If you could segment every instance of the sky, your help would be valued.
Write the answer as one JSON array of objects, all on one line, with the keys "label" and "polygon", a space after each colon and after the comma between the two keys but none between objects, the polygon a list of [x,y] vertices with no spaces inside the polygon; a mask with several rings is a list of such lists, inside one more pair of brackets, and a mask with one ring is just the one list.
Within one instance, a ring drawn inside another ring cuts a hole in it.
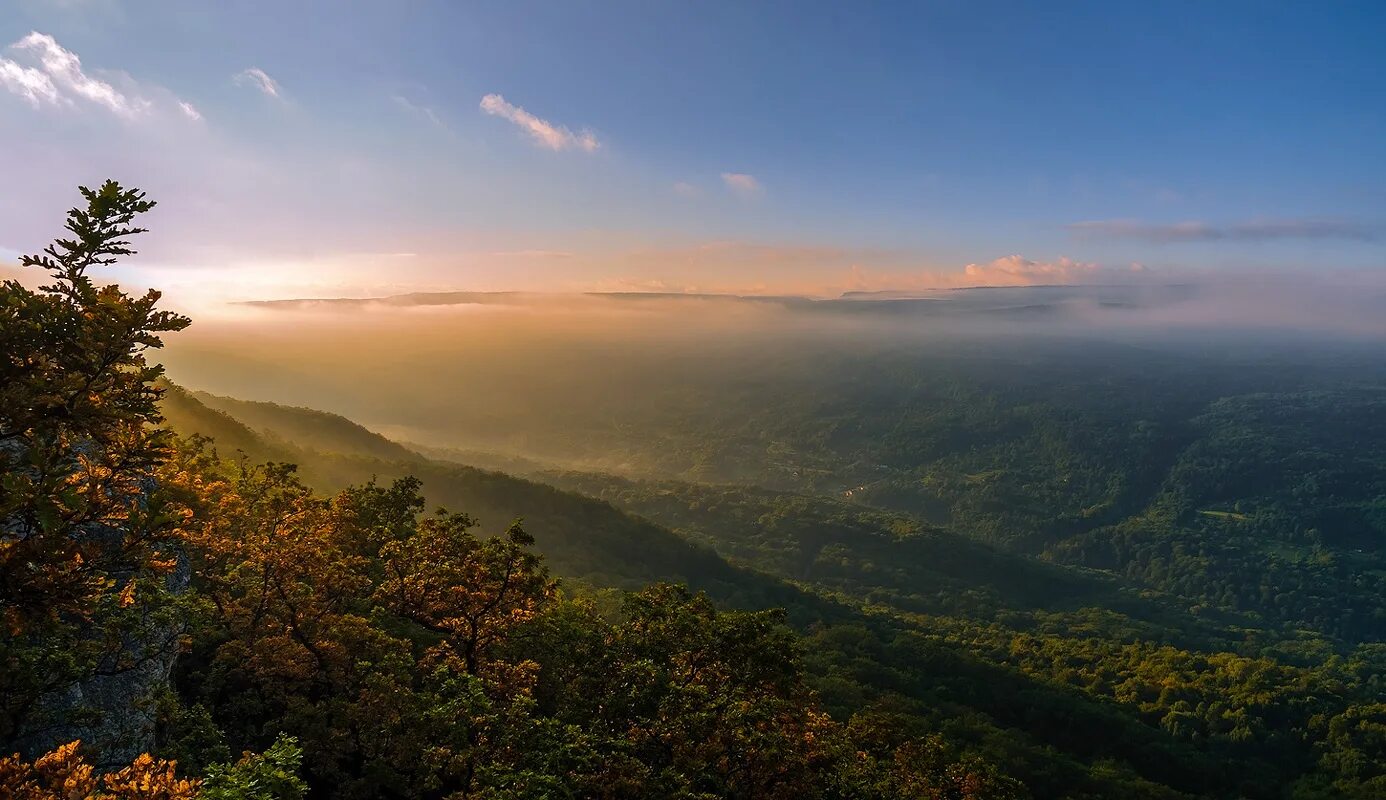
[{"label": "sky", "polygon": [[114,178],[157,199],[138,258],[114,272],[123,283],[164,287],[170,296],[210,301],[453,290],[739,292],[810,294],[1035,283],[1334,280],[1386,283],[1386,4],[1246,2],[859,2],[250,2],[246,0],[3,0],[0,12],[0,263],[40,248],[55,235],[78,185]]}]

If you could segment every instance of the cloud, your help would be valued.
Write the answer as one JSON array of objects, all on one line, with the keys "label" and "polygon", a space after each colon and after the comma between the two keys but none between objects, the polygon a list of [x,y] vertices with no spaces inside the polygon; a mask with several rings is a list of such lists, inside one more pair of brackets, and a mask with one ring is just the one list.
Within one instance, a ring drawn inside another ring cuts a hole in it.
[{"label": "cloud", "polygon": [[675,194],[685,197],[696,197],[701,195],[701,190],[696,186],[687,182],[680,181],[675,183],[672,188]]},{"label": "cloud", "polygon": [[411,101],[403,95],[396,94],[391,96],[394,102],[406,111],[410,113],[422,116],[434,125],[445,130],[449,127],[442,121],[433,108],[417,104]]},{"label": "cloud", "polygon": [[987,262],[966,264],[961,270],[954,268],[936,268],[900,271],[884,271],[853,264],[839,285],[824,288],[852,292],[928,292],[946,289],[977,287],[1008,287],[1046,285],[1119,284],[1140,284],[1167,279],[1171,276],[1138,263],[1121,266],[1109,266],[1062,257],[1051,261],[1038,261],[1018,255],[1010,255]]},{"label": "cloud", "polygon": [[203,118],[201,114],[191,103],[180,101],[178,104],[181,111],[187,118],[193,121],[201,121]]},{"label": "cloud", "polygon": [[249,85],[257,89],[267,96],[275,98],[281,98],[281,87],[276,81],[260,68],[256,67],[251,67],[233,76],[233,81],[238,85]]},{"label": "cloud", "polygon": [[45,104],[56,105],[65,101],[48,75],[39,69],[26,67],[8,59],[0,58],[0,86],[25,99],[33,106],[38,107]]},{"label": "cloud", "polygon": [[0,58],[0,85],[25,99],[36,107],[44,105],[71,105],[80,100],[100,105],[121,116],[134,117],[148,110],[151,102],[138,96],[130,96],[115,88],[112,84],[88,75],[83,69],[80,58],[74,53],[62,47],[52,36],[34,31],[11,45],[10,49],[37,62],[37,66],[24,66],[13,60]]},{"label": "cloud", "polygon": [[985,263],[974,263],[966,265],[963,274],[970,281],[974,281],[976,285],[1023,285],[1085,282],[1090,281],[1103,270],[1098,264],[1081,262],[1065,257],[1054,261],[1044,262],[1027,259],[1019,255],[1011,255]]},{"label": "cloud", "polygon": [[1321,219],[1281,219],[1277,220],[1259,220],[1221,225],[1198,221],[1190,221],[1166,224],[1146,223],[1134,220],[1102,220],[1078,222],[1067,226],[1069,231],[1079,237],[1097,239],[1125,239],[1158,243],[1229,241],[1243,241],[1252,242],[1285,239],[1335,239],[1369,241],[1377,239],[1379,228],[1341,220]]},{"label": "cloud", "polygon": [[721,177],[725,185],[734,192],[743,196],[754,196],[763,193],[763,188],[757,179],[751,174],[723,172]]},{"label": "cloud", "polygon": [[542,147],[557,151],[572,149],[579,149],[589,153],[598,150],[601,145],[593,132],[585,130],[575,133],[566,127],[553,124],[528,112],[523,109],[508,102],[500,94],[488,94],[481,99],[480,109],[487,114],[500,117],[511,122],[530,135],[533,140]]}]

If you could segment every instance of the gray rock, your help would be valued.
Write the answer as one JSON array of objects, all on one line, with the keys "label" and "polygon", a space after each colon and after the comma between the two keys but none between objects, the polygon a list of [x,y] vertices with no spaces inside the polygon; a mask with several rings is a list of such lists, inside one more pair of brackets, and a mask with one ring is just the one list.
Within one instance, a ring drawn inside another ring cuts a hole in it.
[{"label": "gray rock", "polygon": [[[70,741],[81,739],[89,762],[105,770],[127,765],[136,757],[155,748],[156,698],[166,688],[177,657],[183,624],[176,616],[154,606],[114,635],[94,627],[79,634],[88,641],[103,641],[104,653],[92,674],[43,696],[25,719],[17,736],[4,749],[32,759]],[[176,567],[165,577],[164,588],[171,597],[186,591],[190,581],[190,562],[182,550],[168,549],[165,555],[173,559]],[[88,525],[71,535],[118,545],[126,532],[103,525]],[[0,523],[0,537],[19,538],[36,533],[21,528],[14,519]],[[0,446],[0,466],[12,467],[22,462],[11,442],[9,447]],[[133,572],[112,574],[115,592],[127,583]],[[144,487],[147,497],[152,485]]]}]

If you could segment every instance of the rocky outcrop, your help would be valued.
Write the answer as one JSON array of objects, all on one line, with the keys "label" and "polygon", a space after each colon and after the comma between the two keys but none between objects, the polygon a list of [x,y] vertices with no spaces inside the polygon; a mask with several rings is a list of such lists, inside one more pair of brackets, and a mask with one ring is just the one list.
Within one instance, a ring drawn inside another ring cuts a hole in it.
[{"label": "rocky outcrop", "polygon": [[[167,614],[154,612],[146,614],[113,644],[93,674],[43,698],[30,734],[21,739],[21,752],[33,757],[58,745],[78,739],[82,740],[92,763],[101,768],[116,768],[129,764],[136,756],[155,749],[156,699],[169,685],[170,674],[177,657],[183,626]],[[179,594],[189,585],[188,560],[177,553],[177,567],[166,579],[166,589]]]},{"label": "rocky outcrop", "polygon": [[[137,756],[154,748],[156,727],[156,699],[169,684],[170,674],[177,657],[183,624],[175,606],[166,601],[183,593],[190,583],[190,562],[181,550],[165,547],[164,558],[174,566],[164,577],[164,599],[132,604],[128,616],[111,625],[86,624],[79,634],[80,640],[97,645],[101,655],[87,676],[45,694],[25,716],[17,736],[4,750],[19,753],[32,759],[64,743],[81,739],[90,762],[101,769],[127,765]],[[104,525],[87,525],[72,535],[118,548],[126,532]],[[133,571],[111,573],[113,592],[125,587],[133,576]],[[13,537],[26,535],[12,525],[3,525],[3,536]]]}]

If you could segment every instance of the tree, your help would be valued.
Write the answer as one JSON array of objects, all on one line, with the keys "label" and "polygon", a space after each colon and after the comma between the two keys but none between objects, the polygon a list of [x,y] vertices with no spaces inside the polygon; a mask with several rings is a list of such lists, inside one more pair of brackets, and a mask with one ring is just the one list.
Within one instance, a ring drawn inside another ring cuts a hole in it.
[{"label": "tree", "polygon": [[[89,673],[110,653],[95,632],[142,606],[174,563],[166,550],[184,515],[151,481],[156,467],[169,454],[169,434],[157,429],[159,390],[152,385],[163,369],[147,361],[144,353],[162,345],[161,335],[186,328],[189,319],[157,308],[157,290],[134,298],[113,285],[98,286],[87,272],[132,254],[129,238],[145,231],[133,221],[155,205],[143,193],[109,181],[96,190],[80,188],[86,207],[69,210],[66,227],[72,237],[59,239],[37,256],[22,256],[21,265],[48,271],[52,282],[33,292],[13,280],[0,283],[0,638],[0,738],[7,738],[23,727],[42,695]],[[120,669],[122,665],[108,662],[103,669]]]},{"label": "tree", "polygon": [[384,607],[444,638],[435,655],[459,659],[461,668],[470,675],[478,674],[491,647],[517,625],[531,618],[552,596],[555,588],[539,558],[528,549],[534,540],[517,523],[510,526],[503,538],[478,538],[469,532],[475,523],[466,515],[442,513],[421,520],[415,535],[387,543],[381,551],[387,573],[375,595]]}]

